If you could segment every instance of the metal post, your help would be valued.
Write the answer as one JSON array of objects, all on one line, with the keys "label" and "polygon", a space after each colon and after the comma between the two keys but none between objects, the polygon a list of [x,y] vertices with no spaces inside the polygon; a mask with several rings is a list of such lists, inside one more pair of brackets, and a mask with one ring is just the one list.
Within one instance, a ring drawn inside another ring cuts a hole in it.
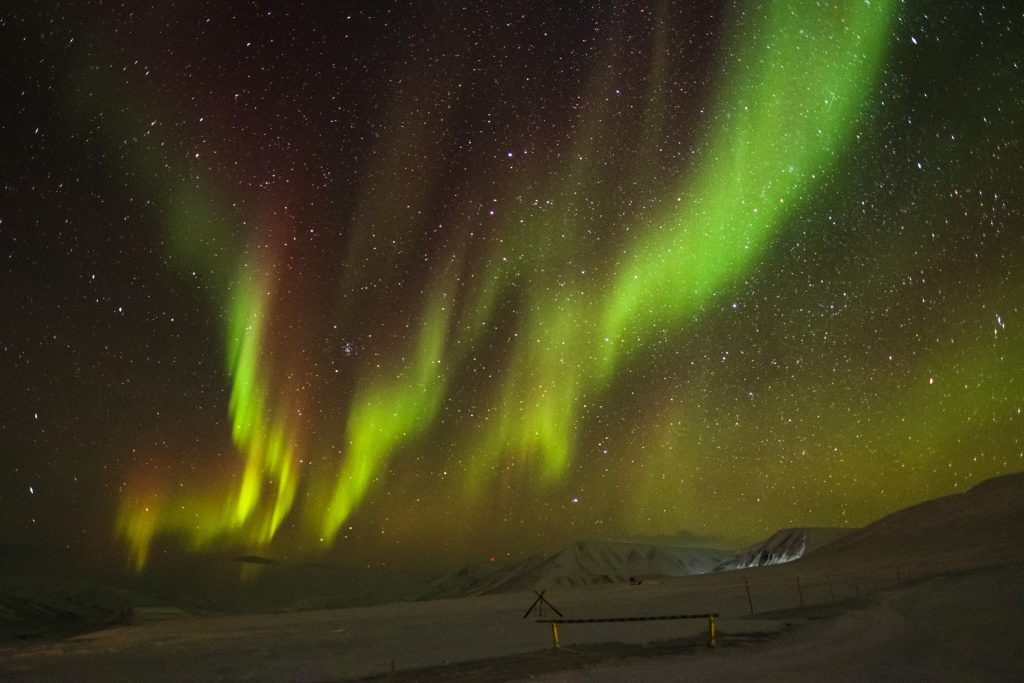
[{"label": "metal post", "polygon": [[744,578],[744,581],[749,608],[751,616],[755,615],[754,614],[754,609],[752,603],[751,590],[750,592],[749,584],[746,578]]},{"label": "metal post", "polygon": [[796,578],[796,582],[798,591],[800,606],[803,607],[804,605],[804,600],[802,592],[802,589],[799,577],[797,574]]},{"label": "metal post", "polygon": [[708,615],[709,633],[709,641],[708,646],[712,648],[716,647],[716,624],[714,615],[710,614]]},{"label": "metal post", "polygon": [[553,648],[559,648],[559,635],[557,625],[555,621],[551,621],[552,634],[553,642]]}]

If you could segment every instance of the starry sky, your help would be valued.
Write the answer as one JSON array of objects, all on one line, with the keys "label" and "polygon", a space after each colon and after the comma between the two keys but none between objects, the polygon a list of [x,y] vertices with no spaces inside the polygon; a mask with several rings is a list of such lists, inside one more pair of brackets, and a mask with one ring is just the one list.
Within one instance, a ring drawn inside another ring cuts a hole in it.
[{"label": "starry sky", "polygon": [[697,544],[736,545],[792,525],[863,525],[887,512],[1024,467],[1024,76],[1024,11],[1013,2],[826,0],[817,2],[517,1],[502,3],[382,2],[96,3],[22,4],[0,12],[0,56],[4,77],[0,357],[0,539],[47,542],[143,571],[164,553],[231,551],[282,557],[327,557],[354,565],[424,566],[550,551],[577,539],[683,538]]}]

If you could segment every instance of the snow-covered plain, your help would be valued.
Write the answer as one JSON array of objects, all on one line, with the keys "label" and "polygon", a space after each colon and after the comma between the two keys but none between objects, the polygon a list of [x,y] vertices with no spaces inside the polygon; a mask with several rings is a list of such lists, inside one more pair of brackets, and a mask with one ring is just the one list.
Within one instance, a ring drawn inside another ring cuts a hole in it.
[{"label": "snow-covered plain", "polygon": [[843,605],[834,616],[815,614],[815,609],[797,610],[776,617],[792,625],[788,631],[763,642],[720,647],[713,651],[693,650],[690,654],[599,663],[533,678],[546,681],[641,681],[648,680],[783,681],[1024,681],[1024,657],[1018,642],[1024,627],[1024,567],[1017,565],[931,579],[898,589],[879,592],[861,603]]},{"label": "snow-covered plain", "polygon": [[1024,680],[1024,656],[1017,644],[1024,620],[1024,474],[989,481],[967,493],[930,502],[893,514],[791,563],[742,570],[623,583],[549,589],[546,597],[569,619],[719,612],[717,648],[708,648],[706,620],[561,625],[561,649],[552,649],[550,625],[522,616],[536,596],[530,591],[374,606],[255,614],[191,615],[168,606],[137,610],[133,623],[62,639],[42,639],[0,645],[0,680],[337,680],[381,675],[401,679],[505,680],[543,675],[555,680],[767,679]]}]

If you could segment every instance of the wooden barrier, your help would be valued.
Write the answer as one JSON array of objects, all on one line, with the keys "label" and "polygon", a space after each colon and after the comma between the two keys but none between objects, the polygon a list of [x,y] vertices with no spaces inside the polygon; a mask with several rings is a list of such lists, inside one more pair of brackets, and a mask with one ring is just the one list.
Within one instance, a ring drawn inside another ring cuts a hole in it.
[{"label": "wooden barrier", "polygon": [[537,619],[535,623],[547,624],[551,625],[554,649],[559,647],[559,635],[557,625],[569,623],[599,623],[622,622],[652,621],[690,619],[708,619],[709,638],[708,647],[716,647],[716,619],[719,613],[706,613],[704,614],[670,615],[631,617],[621,617],[578,619]]}]

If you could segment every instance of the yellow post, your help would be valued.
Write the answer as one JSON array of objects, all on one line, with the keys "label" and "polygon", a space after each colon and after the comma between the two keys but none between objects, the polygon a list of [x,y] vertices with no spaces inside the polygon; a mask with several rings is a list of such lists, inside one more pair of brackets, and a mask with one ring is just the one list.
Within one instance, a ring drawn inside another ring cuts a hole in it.
[{"label": "yellow post", "polygon": [[708,614],[709,634],[709,642],[708,646],[713,648],[716,647],[716,626],[715,619],[714,615]]},{"label": "yellow post", "polygon": [[559,636],[556,622],[552,621],[551,624],[552,629],[553,645],[554,648],[559,648]]}]

